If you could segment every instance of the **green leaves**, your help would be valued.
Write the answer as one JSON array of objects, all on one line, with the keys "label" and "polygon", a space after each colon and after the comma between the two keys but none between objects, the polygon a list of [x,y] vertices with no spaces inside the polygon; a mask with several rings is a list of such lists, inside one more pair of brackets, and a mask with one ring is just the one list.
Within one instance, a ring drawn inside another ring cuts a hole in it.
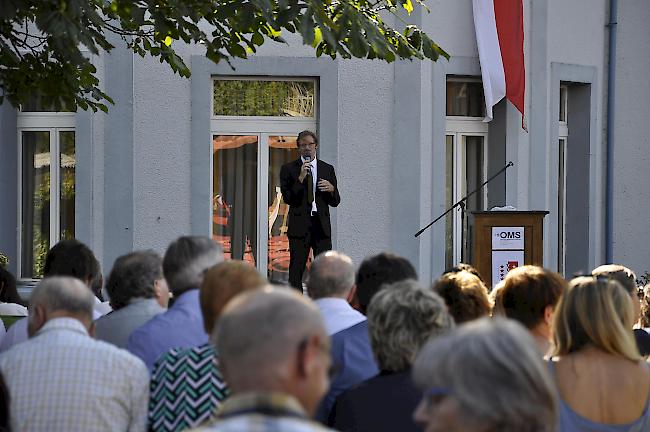
[{"label": "green leaves", "polygon": [[[413,0],[55,0],[0,0],[0,102],[6,97],[14,106],[23,103],[35,92],[56,106],[107,111],[111,98],[101,91],[92,60],[86,53],[98,55],[113,48],[111,42],[117,35],[126,47],[141,56],[150,55],[168,64],[173,71],[184,77],[190,77],[190,70],[175,50],[180,42],[205,45],[206,57],[215,62],[228,61],[233,57],[246,58],[268,39],[283,42],[282,31],[299,32],[304,43],[313,47],[317,56],[376,59],[391,62],[399,58],[427,58],[433,60],[450,56],[417,27],[405,24],[401,32],[384,21],[386,14],[394,14],[398,23],[403,21],[403,11],[410,16],[414,11]],[[414,0],[420,7],[427,10],[423,0]]]}]

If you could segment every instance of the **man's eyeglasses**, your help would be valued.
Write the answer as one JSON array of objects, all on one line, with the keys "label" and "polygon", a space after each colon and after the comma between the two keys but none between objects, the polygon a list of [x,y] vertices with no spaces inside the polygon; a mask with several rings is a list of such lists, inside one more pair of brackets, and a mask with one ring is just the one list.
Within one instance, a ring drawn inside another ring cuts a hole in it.
[{"label": "man's eyeglasses", "polygon": [[300,148],[313,147],[317,144],[314,142],[309,142],[307,143],[298,143],[298,147]]}]

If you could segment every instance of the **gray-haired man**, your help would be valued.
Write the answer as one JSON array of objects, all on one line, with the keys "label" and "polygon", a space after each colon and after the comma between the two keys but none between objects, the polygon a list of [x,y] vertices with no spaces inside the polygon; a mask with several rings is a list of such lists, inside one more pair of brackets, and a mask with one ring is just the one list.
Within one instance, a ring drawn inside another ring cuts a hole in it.
[{"label": "gray-haired man", "polygon": [[169,246],[163,260],[163,274],[175,298],[174,304],[166,312],[159,314],[133,332],[129,338],[127,345],[128,350],[142,359],[151,372],[157,359],[172,348],[189,348],[207,343],[208,337],[204,329],[199,300],[199,287],[202,283],[204,271],[224,260],[221,247],[208,237],[194,237],[180,237]]},{"label": "gray-haired man", "polygon": [[220,365],[232,392],[217,414],[217,421],[206,430],[223,432],[238,431],[263,432],[272,431],[295,432],[329,431],[310,419],[329,384],[327,372],[330,366],[329,341],[318,310],[310,300],[292,290],[271,287],[242,294],[231,301],[221,317],[214,336],[220,356]]},{"label": "gray-haired man", "polygon": [[113,344],[121,348],[126,348],[128,339],[132,332],[155,316],[165,311],[169,301],[169,290],[163,276],[162,259],[155,251],[137,251],[117,258],[106,283],[106,289],[108,293],[113,311],[96,320],[96,338]]},{"label": "gray-haired man", "polygon": [[33,430],[62,431],[85,430],[120,431],[142,431],[146,429],[149,377],[146,368],[138,358],[109,344],[93,339],[93,294],[79,279],[58,276],[43,279],[35,289],[30,299],[28,328],[30,340],[15,346],[0,357],[0,370],[6,379],[11,397],[11,425],[13,430]]},{"label": "gray-haired man", "polygon": [[328,334],[332,335],[340,331],[353,326],[365,320],[365,316],[351,307],[350,303],[354,297],[356,289],[355,283],[355,270],[351,259],[346,255],[336,251],[327,251],[317,256],[311,266],[307,287],[309,296],[314,300],[324,318],[325,326]]}]

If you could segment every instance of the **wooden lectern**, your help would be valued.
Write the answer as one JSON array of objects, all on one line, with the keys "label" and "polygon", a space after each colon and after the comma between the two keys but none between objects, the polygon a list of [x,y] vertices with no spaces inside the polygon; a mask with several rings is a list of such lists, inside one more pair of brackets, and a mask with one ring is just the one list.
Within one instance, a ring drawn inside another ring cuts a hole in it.
[{"label": "wooden lectern", "polygon": [[508,271],[516,267],[529,264],[543,266],[543,220],[548,211],[484,211],[472,213],[474,219],[473,252],[473,264],[478,270],[487,284],[493,287],[504,278]]}]

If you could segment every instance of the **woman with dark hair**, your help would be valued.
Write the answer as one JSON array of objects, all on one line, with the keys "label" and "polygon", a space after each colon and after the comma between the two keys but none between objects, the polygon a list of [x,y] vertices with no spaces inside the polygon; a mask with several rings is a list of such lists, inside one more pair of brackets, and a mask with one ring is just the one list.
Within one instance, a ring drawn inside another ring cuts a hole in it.
[{"label": "woman with dark hair", "polygon": [[6,269],[0,266],[0,315],[19,316],[26,316],[27,314],[26,302],[21,299],[17,291],[16,280],[14,276]]}]

